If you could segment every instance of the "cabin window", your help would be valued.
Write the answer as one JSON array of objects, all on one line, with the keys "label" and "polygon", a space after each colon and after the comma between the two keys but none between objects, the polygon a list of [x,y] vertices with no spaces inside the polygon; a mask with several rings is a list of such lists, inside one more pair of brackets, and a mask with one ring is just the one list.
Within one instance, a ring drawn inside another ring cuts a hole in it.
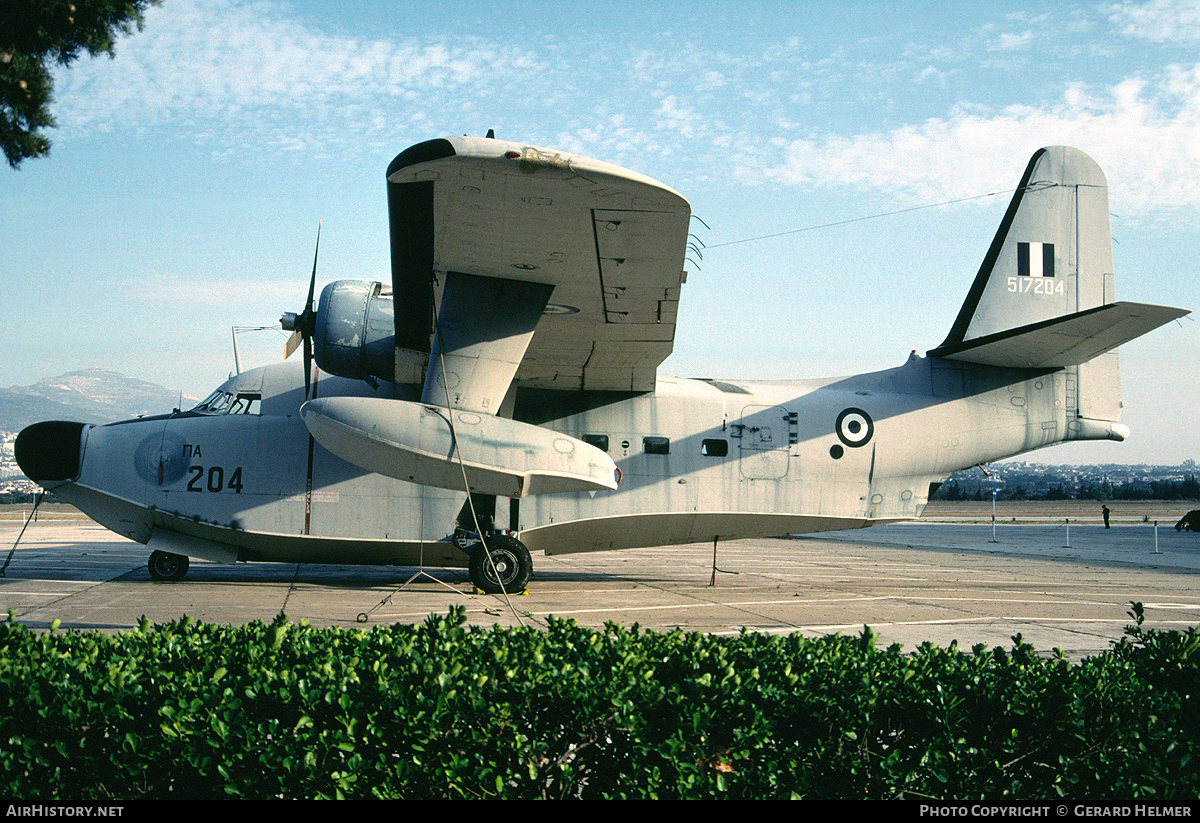
[{"label": "cabin window", "polygon": [[607,452],[609,448],[609,436],[606,434],[584,434],[580,437],[584,442],[601,450]]},{"label": "cabin window", "polygon": [[643,452],[647,454],[669,454],[670,450],[670,441],[668,437],[652,436],[643,437]]},{"label": "cabin window", "polygon": [[728,441],[724,439],[703,439],[701,449],[702,455],[709,456],[718,456],[723,457],[728,455]]}]

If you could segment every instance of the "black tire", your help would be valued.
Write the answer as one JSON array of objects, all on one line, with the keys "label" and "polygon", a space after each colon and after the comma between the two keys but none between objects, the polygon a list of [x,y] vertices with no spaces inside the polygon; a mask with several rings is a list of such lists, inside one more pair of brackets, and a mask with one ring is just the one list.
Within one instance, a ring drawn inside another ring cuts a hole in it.
[{"label": "black tire", "polygon": [[470,578],[477,589],[490,594],[524,592],[532,575],[532,560],[528,549],[519,541],[507,535],[496,535],[487,539],[487,552],[481,545],[472,551],[469,563]]},{"label": "black tire", "polygon": [[153,579],[159,581],[178,581],[183,579],[189,570],[189,557],[156,550],[151,553],[147,565],[150,574]]}]

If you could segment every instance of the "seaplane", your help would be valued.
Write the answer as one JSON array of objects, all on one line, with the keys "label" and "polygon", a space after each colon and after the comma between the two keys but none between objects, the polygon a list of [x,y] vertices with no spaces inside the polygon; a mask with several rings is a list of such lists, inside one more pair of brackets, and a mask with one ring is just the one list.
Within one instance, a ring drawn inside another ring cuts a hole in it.
[{"label": "seaplane", "polygon": [[532,554],[601,551],[849,529],[918,518],[938,487],[951,473],[1063,442],[1123,439],[1117,347],[1189,312],[1115,299],[1107,182],[1098,164],[1078,149],[1052,145],[1033,154],[945,340],[893,368],[848,377],[773,382],[664,376],[658,369],[672,350],[689,244],[690,205],[677,191],[635,172],[581,156],[489,137],[432,139],[403,150],[386,169],[392,282],[336,281],[315,297],[316,260],[303,310],[281,318],[304,357],[235,374],[193,409],[101,425],[49,420],[24,428],[14,446],[24,474],[109,529],[147,546],[152,580],[184,579],[190,560],[468,567],[473,585],[487,593],[522,592],[533,574]]}]

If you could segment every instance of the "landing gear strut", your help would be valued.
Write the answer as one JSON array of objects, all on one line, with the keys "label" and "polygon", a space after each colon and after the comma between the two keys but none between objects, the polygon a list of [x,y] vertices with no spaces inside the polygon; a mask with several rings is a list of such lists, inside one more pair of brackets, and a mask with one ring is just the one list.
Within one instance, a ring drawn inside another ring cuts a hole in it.
[{"label": "landing gear strut", "polygon": [[157,550],[151,553],[147,565],[150,574],[153,579],[159,581],[178,581],[184,578],[189,568],[189,558],[184,555],[179,555]]},{"label": "landing gear strut", "polygon": [[524,592],[532,575],[532,560],[528,549],[517,539],[505,534],[494,534],[486,540],[486,552],[482,542],[470,550],[469,570],[472,583],[481,591],[491,594],[504,592],[512,594]]}]

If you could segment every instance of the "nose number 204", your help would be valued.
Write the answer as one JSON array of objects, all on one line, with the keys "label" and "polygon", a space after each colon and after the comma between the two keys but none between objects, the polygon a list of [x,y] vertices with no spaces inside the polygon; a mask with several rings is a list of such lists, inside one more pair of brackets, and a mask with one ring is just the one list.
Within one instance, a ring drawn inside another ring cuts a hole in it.
[{"label": "nose number 204", "polygon": [[187,491],[196,492],[206,491],[215,493],[228,490],[238,494],[242,493],[242,467],[238,466],[230,473],[227,482],[225,469],[220,466],[209,467],[206,472],[204,467],[197,465],[190,465],[189,470],[190,477],[187,487]]}]

